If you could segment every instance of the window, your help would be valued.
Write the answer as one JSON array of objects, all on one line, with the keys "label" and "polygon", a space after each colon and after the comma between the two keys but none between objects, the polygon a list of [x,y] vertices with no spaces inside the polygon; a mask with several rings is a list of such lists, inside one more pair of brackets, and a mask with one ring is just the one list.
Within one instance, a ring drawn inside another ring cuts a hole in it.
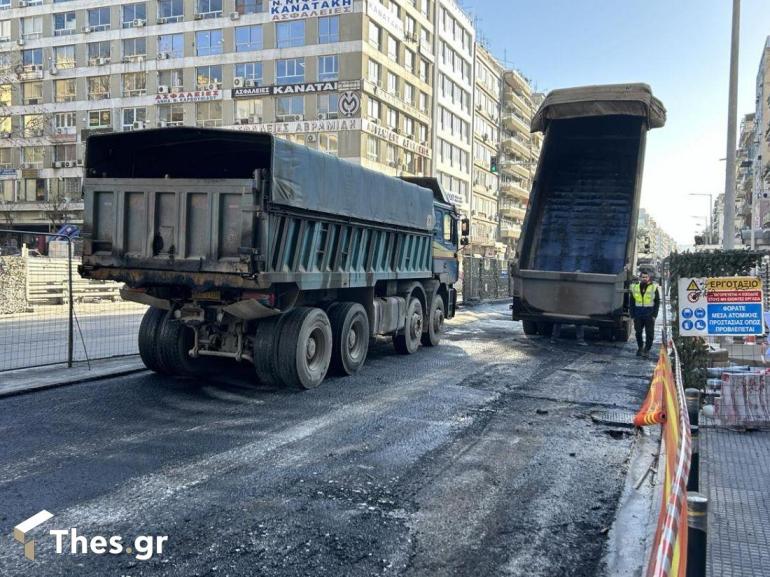
[{"label": "window", "polygon": [[169,70],[158,71],[158,85],[166,86],[170,89],[173,88],[180,89],[184,86],[183,77],[183,69],[173,69]]},{"label": "window", "polygon": [[398,95],[398,79],[397,75],[391,72],[387,72],[387,91],[391,94]]},{"label": "window", "polygon": [[403,100],[410,105],[414,105],[414,95],[415,91],[414,86],[406,82],[404,83]]},{"label": "window", "polygon": [[2,20],[0,23],[0,41],[7,42],[11,40],[11,20]]},{"label": "window", "polygon": [[[22,179],[19,184],[19,201],[36,202],[43,202],[46,198],[46,179]],[[39,164],[35,163],[35,166],[42,167],[42,159]]]},{"label": "window", "polygon": [[53,15],[54,31],[54,36],[70,35],[76,33],[76,13],[73,11]]},{"label": "window", "polygon": [[33,82],[26,82],[22,84],[22,98],[23,104],[29,105],[32,104],[41,104],[43,101],[42,82],[38,81]]},{"label": "window", "polygon": [[264,12],[263,0],[235,0],[235,9],[240,15],[248,14]]},{"label": "window", "polygon": [[201,66],[196,68],[196,85],[199,87],[205,87],[211,84],[221,85],[222,79],[222,65],[211,65],[209,66]]},{"label": "window", "polygon": [[305,45],[305,21],[302,20],[287,22],[280,22],[276,24],[276,47],[281,48],[303,46]]},{"label": "window", "polygon": [[22,50],[22,64],[26,70],[35,69],[42,69],[43,59],[43,55],[42,48],[37,48],[31,49]]},{"label": "window", "polygon": [[318,77],[319,81],[326,81],[337,80],[339,77],[339,72],[338,55],[330,55],[328,56],[320,56],[318,59]]},{"label": "window", "polygon": [[76,144],[64,144],[62,145],[54,145],[54,161],[72,161],[76,160]]},{"label": "window", "polygon": [[374,60],[370,59],[368,62],[368,79],[373,83],[379,85],[380,83],[381,65]]},{"label": "window", "polygon": [[405,17],[405,36],[411,39],[415,39],[416,21],[414,18],[407,14]]},{"label": "window", "polygon": [[45,117],[40,114],[30,114],[22,116],[23,133],[25,137],[42,137],[45,133]]},{"label": "window", "polygon": [[331,93],[325,94],[318,95],[317,108],[319,114],[319,118],[325,118],[330,119],[338,117],[339,103],[339,95],[336,93]]},{"label": "window", "polygon": [[234,77],[241,77],[251,85],[257,86],[261,85],[263,76],[262,71],[262,62],[253,62],[249,63],[244,63],[236,64],[234,68]]},{"label": "window", "polygon": [[412,138],[414,131],[414,120],[410,117],[403,115],[403,121],[404,119],[403,128],[404,133],[408,136]]},{"label": "window", "polygon": [[112,126],[111,117],[111,110],[107,109],[102,110],[93,110],[88,112],[88,128],[106,128]]},{"label": "window", "polygon": [[179,126],[184,124],[184,108],[183,104],[173,104],[169,105],[159,105],[157,109],[160,126]]},{"label": "window", "polygon": [[377,162],[379,155],[379,142],[377,138],[370,135],[367,139],[367,159]]},{"label": "window", "polygon": [[276,99],[276,119],[279,120],[286,121],[292,119],[301,119],[304,115],[304,96],[300,95],[296,95],[294,96],[281,96]]},{"label": "window", "polygon": [[263,43],[262,26],[258,25],[246,26],[236,27],[235,32],[235,46],[236,52],[254,51],[262,49]]},{"label": "window", "polygon": [[[15,202],[14,180],[2,180],[0,183],[0,200],[3,200],[7,202]],[[0,167],[5,168],[11,168],[10,153],[9,155],[11,149],[0,149]]]},{"label": "window", "polygon": [[123,96],[127,97],[140,96],[146,95],[147,92],[146,87],[146,73],[142,72],[138,72],[134,73],[127,73],[122,75],[123,87]]},{"label": "window", "polygon": [[88,65],[92,65],[109,62],[111,58],[110,49],[110,41],[102,41],[100,42],[92,42],[87,44]]},{"label": "window", "polygon": [[174,34],[160,35],[158,38],[158,53],[166,55],[167,54],[166,58],[180,58],[184,56],[184,36],[180,32],[179,34]]},{"label": "window", "polygon": [[318,138],[319,146],[319,150],[334,155],[338,155],[338,135],[335,133],[320,133]]},{"label": "window", "polygon": [[54,98],[56,103],[76,101],[76,91],[75,78],[72,79],[63,79],[54,81]]},{"label": "window", "polygon": [[373,119],[380,119],[380,102],[369,97],[367,105],[367,112],[369,117]]},{"label": "window", "polygon": [[63,113],[57,113],[54,118],[54,127],[57,129],[75,129],[76,125],[76,112],[65,112]]},{"label": "window", "polygon": [[389,166],[394,167],[397,165],[397,151],[395,145],[388,143],[386,146],[386,161]]},{"label": "window", "polygon": [[339,16],[331,16],[329,17],[322,17],[318,19],[319,37],[319,43],[328,43],[339,42]]},{"label": "window", "polygon": [[197,0],[196,5],[196,16],[200,18],[217,18],[222,16],[223,9],[222,6],[222,0]]},{"label": "window", "polygon": [[22,162],[37,168],[42,168],[45,156],[45,148],[41,146],[28,146],[22,148]]},{"label": "window", "polygon": [[202,127],[222,126],[222,101],[209,101],[207,102],[200,102],[196,104],[196,125]]},{"label": "window", "polygon": [[369,34],[368,39],[370,46],[380,51],[380,27],[373,22],[371,20],[369,23]]},{"label": "window", "polygon": [[392,36],[388,34],[387,47],[387,52],[388,58],[394,62],[398,63],[398,43],[396,39]]},{"label": "window", "polygon": [[[63,177],[58,178],[53,178],[48,181],[49,187],[49,197],[60,198],[68,202],[73,199],[78,200],[82,199],[81,180],[79,177]],[[75,160],[74,155],[71,160]]]},{"label": "window", "polygon": [[206,30],[202,31],[197,31],[195,35],[195,39],[196,55],[200,56],[217,55],[223,53],[223,43],[222,30]]},{"label": "window", "polygon": [[142,25],[146,24],[147,17],[146,16],[146,5],[143,1],[138,3],[127,4],[122,6],[122,28],[131,28],[138,24]]},{"label": "window", "polygon": [[123,39],[123,57],[129,59],[136,59],[140,57],[146,56],[147,52],[146,47],[146,37],[138,37],[140,38]]},{"label": "window", "polygon": [[398,111],[392,108],[387,108],[387,120],[388,126],[394,129],[398,129]]},{"label": "window", "polygon": [[421,80],[428,83],[429,71],[429,64],[427,60],[420,58],[419,73],[418,75]]},{"label": "window", "polygon": [[146,108],[124,108],[122,111],[122,127],[123,131],[145,128],[146,112]]},{"label": "window", "polygon": [[75,68],[75,45],[67,45],[65,46],[58,46],[53,48],[55,67],[61,69]]},{"label": "window", "polygon": [[184,6],[183,4],[184,0],[158,0],[158,15],[159,23],[178,22],[183,20],[184,16]]},{"label": "window", "polygon": [[43,16],[33,16],[31,17],[25,17],[20,19],[20,34],[23,39],[28,40],[40,38],[42,36],[43,28]]},{"label": "window", "polygon": [[88,91],[88,100],[98,100],[110,98],[109,87],[109,76],[99,76],[95,77],[90,77],[87,79]]},{"label": "window", "polygon": [[[10,106],[12,105],[13,84],[7,83],[0,85],[0,108]],[[5,118],[9,118],[11,117],[5,114]]]},{"label": "window", "polygon": [[276,61],[276,84],[282,84],[303,83],[305,78],[304,71],[305,67],[304,62],[304,58],[295,58]]},{"label": "window", "polygon": [[418,106],[419,110],[423,112],[427,112],[428,110],[428,96],[426,93],[420,92],[419,95],[419,101]]},{"label": "window", "polygon": [[236,123],[261,123],[263,118],[263,99],[259,98],[248,98],[244,99],[235,99],[235,115]]},{"label": "window", "polygon": [[410,72],[414,72],[415,57],[415,53],[405,47],[404,52],[404,59],[403,66]]},{"label": "window", "polygon": [[87,10],[87,16],[88,26],[91,32],[106,30],[110,29],[110,7],[101,7]]}]

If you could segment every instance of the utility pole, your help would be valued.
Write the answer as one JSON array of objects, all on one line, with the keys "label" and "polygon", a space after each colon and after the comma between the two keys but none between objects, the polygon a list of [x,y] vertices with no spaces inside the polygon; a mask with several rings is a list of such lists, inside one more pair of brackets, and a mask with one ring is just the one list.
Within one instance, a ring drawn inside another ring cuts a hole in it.
[{"label": "utility pole", "polygon": [[736,177],[735,173],[736,153],[738,69],[740,25],[740,0],[733,0],[730,74],[728,108],[727,152],[726,157],[726,170],[724,204],[723,249],[728,250],[734,249],[735,191]]}]

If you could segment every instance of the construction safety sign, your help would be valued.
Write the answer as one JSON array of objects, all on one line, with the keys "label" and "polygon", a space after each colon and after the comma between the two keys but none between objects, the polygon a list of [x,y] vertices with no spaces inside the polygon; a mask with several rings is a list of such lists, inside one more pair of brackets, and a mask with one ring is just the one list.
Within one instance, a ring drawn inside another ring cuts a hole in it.
[{"label": "construction safety sign", "polygon": [[679,280],[679,309],[678,313],[679,331],[681,336],[746,336],[764,334],[763,315],[763,295],[761,279],[754,277],[712,277],[710,278],[683,278]]}]

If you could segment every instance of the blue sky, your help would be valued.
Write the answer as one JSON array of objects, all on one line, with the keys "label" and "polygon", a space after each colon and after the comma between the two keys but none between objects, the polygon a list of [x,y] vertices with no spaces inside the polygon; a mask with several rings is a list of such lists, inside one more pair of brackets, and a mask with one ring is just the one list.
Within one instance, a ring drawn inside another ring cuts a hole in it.
[{"label": "blue sky", "polygon": [[[494,54],[529,77],[539,90],[587,84],[638,81],[649,83],[668,110],[667,126],[649,133],[641,204],[681,243],[690,244],[696,227],[702,227],[704,220],[691,217],[707,215],[708,198],[687,196],[691,193],[718,193],[724,190],[724,163],[718,159],[725,158],[730,36],[731,0],[461,0],[461,4],[477,19],[477,28]],[[754,110],[755,80],[765,38],[770,34],[770,0],[742,0],[739,95],[739,117]]]}]

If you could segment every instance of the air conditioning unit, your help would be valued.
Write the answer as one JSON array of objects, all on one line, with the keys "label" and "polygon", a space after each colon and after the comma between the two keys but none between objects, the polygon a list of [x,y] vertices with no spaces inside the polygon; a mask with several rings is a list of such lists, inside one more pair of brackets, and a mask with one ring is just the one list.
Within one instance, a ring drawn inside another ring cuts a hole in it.
[{"label": "air conditioning unit", "polygon": [[37,129],[33,131],[33,136],[37,137],[41,137],[44,136],[44,130],[42,129]]},{"label": "air conditioning unit", "polygon": [[89,26],[86,26],[82,27],[82,32],[86,34],[90,33],[91,31],[91,27]]},{"label": "air conditioning unit", "polygon": [[168,94],[169,92],[169,87],[166,85],[159,85],[157,88],[157,92],[160,94]]},{"label": "air conditioning unit", "polygon": [[314,143],[317,141],[317,137],[315,134],[309,133],[306,137],[306,142],[310,143]]},{"label": "air conditioning unit", "polygon": [[328,114],[326,113],[319,113],[318,116],[318,120],[327,120],[328,118]]},{"label": "air conditioning unit", "polygon": [[287,115],[285,118],[286,121],[298,121],[303,120],[303,119],[302,115],[296,114],[292,114],[294,115]]},{"label": "air conditioning unit", "polygon": [[248,87],[255,87],[256,85],[256,81],[253,79],[246,79],[245,82],[245,86]]},{"label": "air conditioning unit", "polygon": [[157,124],[158,127],[165,127],[167,126],[167,122],[165,121],[159,121]]},{"label": "air conditioning unit", "polygon": [[62,168],[64,164],[62,161],[54,161],[53,166],[55,168]]},{"label": "air conditioning unit", "polygon": [[54,66],[49,69],[49,74],[53,76],[57,75],[58,73],[58,69]]},{"label": "air conditioning unit", "polygon": [[229,16],[231,20],[239,20],[240,18],[240,13],[238,12],[231,12]]},{"label": "air conditioning unit", "polygon": [[124,56],[121,61],[124,63],[129,63],[131,60],[132,59],[128,56]]},{"label": "air conditioning unit", "polygon": [[61,135],[66,133],[62,127],[57,127],[55,130],[56,134]]},{"label": "air conditioning unit", "polygon": [[140,63],[144,63],[145,59],[145,55],[135,56],[135,62]]},{"label": "air conditioning unit", "polygon": [[394,129],[393,127],[393,131],[397,134],[401,134],[401,129],[397,127],[395,127]]},{"label": "air conditioning unit", "polygon": [[167,22],[167,18],[163,17],[165,18],[158,18],[156,21],[157,24],[160,25],[164,24]]},{"label": "air conditioning unit", "polygon": [[63,164],[65,168],[71,168],[75,166],[75,162],[74,160],[70,160],[68,161],[64,161]]},{"label": "air conditioning unit", "polygon": [[215,83],[210,83],[204,87],[207,90],[216,90],[218,89],[218,85]]},{"label": "air conditioning unit", "polygon": [[145,128],[145,122],[141,121],[134,121],[132,127],[135,130],[140,130]]},{"label": "air conditioning unit", "polygon": [[142,19],[134,19],[132,23],[133,27],[144,27],[146,23],[146,21]]},{"label": "air conditioning unit", "polygon": [[75,166],[82,167],[83,165],[83,160],[79,159],[78,158],[75,162]]},{"label": "air conditioning unit", "polygon": [[250,116],[249,119],[250,123],[257,124],[258,124],[262,123],[262,119],[263,120],[261,116]]},{"label": "air conditioning unit", "polygon": [[17,45],[22,46],[26,43],[25,42],[24,39],[20,38],[17,41]]},{"label": "air conditioning unit", "polygon": [[21,166],[22,169],[28,169],[32,168],[32,164],[30,163],[22,163]]},{"label": "air conditioning unit", "polygon": [[157,59],[160,60],[168,59],[170,58],[170,54],[166,52],[160,52],[159,54],[158,52]]},{"label": "air conditioning unit", "polygon": [[240,88],[244,86],[244,78],[242,77],[235,77],[233,80],[233,87],[236,88]]},{"label": "air conditioning unit", "polygon": [[373,119],[369,119],[369,123],[373,124],[378,125],[380,121],[379,120],[378,118],[371,118]]},{"label": "air conditioning unit", "polygon": [[105,65],[109,63],[109,59],[107,58],[97,58],[95,59],[95,63],[97,66],[101,66]]},{"label": "air conditioning unit", "polygon": [[9,132],[2,132],[1,134],[0,132],[0,137],[3,138],[7,139],[11,137],[11,133]]},{"label": "air conditioning unit", "polygon": [[250,118],[246,117],[244,117],[238,119],[238,124],[244,125],[245,124],[249,124],[250,122]]},{"label": "air conditioning unit", "polygon": [[28,3],[27,2],[26,0],[19,0],[19,7],[26,7]]},{"label": "air conditioning unit", "polygon": [[203,19],[203,15],[199,13],[197,13],[194,15],[194,19],[196,20],[200,20]]}]

